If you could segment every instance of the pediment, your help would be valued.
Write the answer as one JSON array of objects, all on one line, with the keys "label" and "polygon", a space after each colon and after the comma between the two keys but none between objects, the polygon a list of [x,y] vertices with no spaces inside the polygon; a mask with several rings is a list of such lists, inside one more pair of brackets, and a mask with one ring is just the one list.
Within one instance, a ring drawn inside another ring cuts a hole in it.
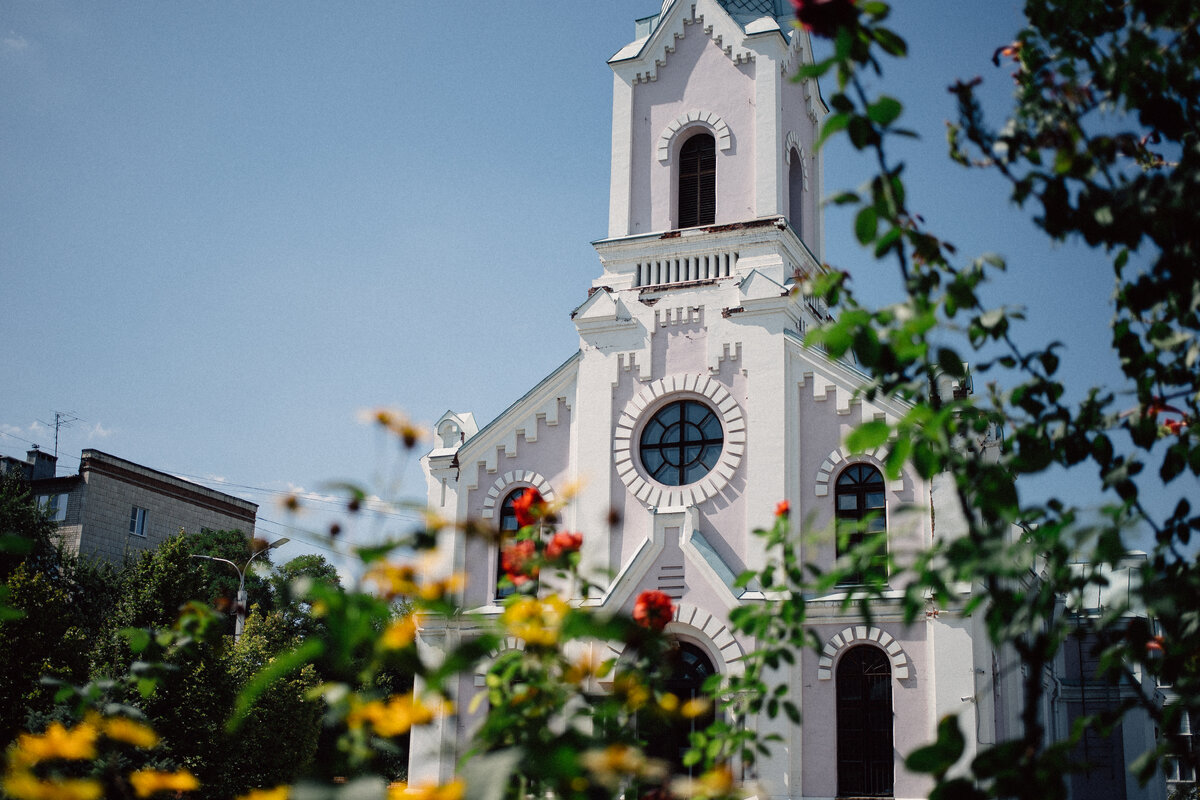
[{"label": "pediment", "polygon": [[743,278],[739,286],[742,301],[775,299],[787,294],[787,290],[784,286],[757,270],[753,270]]},{"label": "pediment", "polygon": [[599,323],[632,323],[632,316],[621,300],[605,288],[601,287],[594,291],[588,299],[573,312],[572,317],[577,325]]},{"label": "pediment", "polygon": [[666,10],[652,33],[646,38],[632,43],[621,50],[609,60],[610,66],[621,72],[633,69],[635,82],[656,81],[658,68],[665,65],[670,55],[674,53],[676,40],[690,33],[694,35],[702,33],[712,39],[719,49],[737,65],[754,60],[754,51],[746,46],[747,33],[716,0],[676,0]]}]

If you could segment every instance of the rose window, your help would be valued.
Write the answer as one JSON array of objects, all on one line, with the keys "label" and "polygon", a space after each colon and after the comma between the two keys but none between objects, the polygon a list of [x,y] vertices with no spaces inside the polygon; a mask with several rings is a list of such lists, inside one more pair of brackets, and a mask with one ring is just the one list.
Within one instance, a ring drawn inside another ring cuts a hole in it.
[{"label": "rose window", "polygon": [[721,455],[724,439],[721,421],[715,412],[705,404],[693,399],[683,399],[668,404],[654,413],[642,430],[639,443],[639,452],[642,465],[649,477],[666,486],[682,486],[698,481],[713,469]]}]

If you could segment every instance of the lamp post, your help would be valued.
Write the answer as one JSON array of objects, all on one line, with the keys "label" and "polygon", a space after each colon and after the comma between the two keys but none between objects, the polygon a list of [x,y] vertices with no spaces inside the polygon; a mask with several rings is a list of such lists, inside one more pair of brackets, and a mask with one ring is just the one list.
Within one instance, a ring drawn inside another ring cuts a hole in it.
[{"label": "lamp post", "polygon": [[223,562],[233,567],[239,576],[239,584],[236,603],[236,617],[234,637],[235,643],[239,640],[244,628],[245,623],[247,595],[245,588],[245,574],[253,560],[264,553],[277,548],[289,542],[289,538],[285,537],[276,540],[267,546],[252,555],[241,568],[234,562],[224,558],[198,554],[191,554],[192,558]]}]

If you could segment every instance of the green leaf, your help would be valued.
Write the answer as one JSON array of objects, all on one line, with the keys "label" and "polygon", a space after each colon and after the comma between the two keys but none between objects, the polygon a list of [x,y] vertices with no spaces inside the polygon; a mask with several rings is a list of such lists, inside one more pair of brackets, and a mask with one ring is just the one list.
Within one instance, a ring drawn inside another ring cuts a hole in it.
[{"label": "green leaf", "polygon": [[888,96],[882,96],[867,108],[869,120],[884,128],[899,117],[903,109],[902,104],[897,100]]},{"label": "green leaf", "polygon": [[831,136],[845,129],[850,122],[851,116],[845,113],[835,113],[826,118],[816,144],[816,149],[820,149],[825,140]]},{"label": "green leaf", "polygon": [[891,432],[891,428],[886,422],[879,420],[874,420],[863,423],[856,428],[847,436],[846,443],[847,449],[855,453],[861,453],[871,451],[883,445],[887,440]]},{"label": "green leaf", "polygon": [[959,728],[957,715],[947,715],[941,719],[938,725],[936,742],[911,752],[905,760],[905,767],[914,772],[932,774],[939,777],[947,772],[965,752],[965,740]]},{"label": "green leaf", "polygon": [[937,358],[939,369],[946,374],[955,377],[964,377],[965,371],[962,359],[956,351],[950,348],[938,348],[937,354]]},{"label": "green leaf", "polygon": [[861,209],[857,215],[855,221],[855,233],[860,243],[865,245],[871,243],[875,239],[877,231],[877,215],[875,209],[869,205]]}]

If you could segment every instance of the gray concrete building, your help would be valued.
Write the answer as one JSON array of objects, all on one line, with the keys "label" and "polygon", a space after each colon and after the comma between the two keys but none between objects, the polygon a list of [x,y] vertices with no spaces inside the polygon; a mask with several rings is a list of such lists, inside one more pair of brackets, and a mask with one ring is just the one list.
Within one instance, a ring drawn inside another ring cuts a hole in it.
[{"label": "gray concrete building", "polygon": [[94,449],[82,450],[79,474],[56,477],[56,457],[34,448],[25,462],[7,457],[0,468],[18,474],[29,481],[32,493],[58,526],[59,535],[68,551],[119,563],[157,545],[183,530],[191,534],[207,530],[238,530],[253,537],[258,505]]}]

